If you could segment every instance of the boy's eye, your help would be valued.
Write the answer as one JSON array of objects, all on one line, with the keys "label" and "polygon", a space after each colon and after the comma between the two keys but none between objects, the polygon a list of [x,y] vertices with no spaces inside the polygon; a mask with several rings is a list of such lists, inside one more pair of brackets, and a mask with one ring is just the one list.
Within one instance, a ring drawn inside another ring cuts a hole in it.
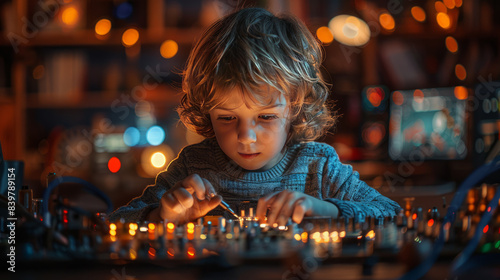
[{"label": "boy's eye", "polygon": [[230,121],[236,118],[232,116],[219,116],[218,115],[217,120],[228,121]]},{"label": "boy's eye", "polygon": [[260,115],[259,118],[267,121],[277,119],[278,117],[276,115],[272,114],[268,114],[264,115]]}]

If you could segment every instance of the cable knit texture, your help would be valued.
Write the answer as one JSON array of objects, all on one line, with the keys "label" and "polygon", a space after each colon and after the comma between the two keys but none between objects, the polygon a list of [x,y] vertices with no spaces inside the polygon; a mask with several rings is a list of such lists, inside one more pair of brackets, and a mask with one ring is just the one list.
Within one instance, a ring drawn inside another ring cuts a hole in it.
[{"label": "cable knit texture", "polygon": [[[353,170],[351,165],[341,163],[334,148],[327,144],[315,142],[300,143],[289,147],[280,162],[270,169],[262,172],[256,172],[245,170],[233,163],[222,151],[213,137],[197,144],[185,147],[176,159],[170,163],[166,170],[158,174],[155,185],[148,186],[140,197],[135,198],[126,205],[119,208],[110,215],[110,220],[115,221],[122,218],[129,222],[144,221],[151,210],[159,206],[159,200],[165,192],[179,181],[191,174],[197,174],[211,182],[217,193],[221,195],[238,213],[243,209],[248,216],[251,207],[255,210],[259,198],[270,193],[283,190],[299,191],[320,199],[333,203],[339,208],[340,214],[346,217],[353,217],[359,215],[378,217],[383,216],[395,216],[400,207],[397,203],[383,196],[377,191],[359,179],[359,173]],[[218,207],[207,214],[209,215],[224,215],[226,214]]]}]

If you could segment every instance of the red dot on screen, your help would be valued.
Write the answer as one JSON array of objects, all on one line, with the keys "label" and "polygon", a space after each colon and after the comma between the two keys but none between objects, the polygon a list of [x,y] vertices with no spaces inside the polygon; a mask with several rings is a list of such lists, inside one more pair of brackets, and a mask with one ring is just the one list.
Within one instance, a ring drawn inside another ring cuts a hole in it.
[{"label": "red dot on screen", "polygon": [[121,163],[119,159],[117,157],[113,157],[109,159],[108,164],[108,169],[111,171],[109,172],[115,173],[119,171],[121,167]]}]

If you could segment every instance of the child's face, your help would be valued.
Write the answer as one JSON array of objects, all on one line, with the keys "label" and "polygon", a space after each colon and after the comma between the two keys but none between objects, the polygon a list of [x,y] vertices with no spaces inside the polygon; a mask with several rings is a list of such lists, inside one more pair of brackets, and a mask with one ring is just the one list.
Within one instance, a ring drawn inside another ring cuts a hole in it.
[{"label": "child's face", "polygon": [[222,104],[210,111],[210,116],[215,135],[219,145],[225,154],[241,167],[247,170],[257,170],[261,171],[266,170],[274,166],[281,159],[283,150],[287,137],[289,128],[288,115],[289,111],[285,97],[278,92],[270,93],[275,101],[270,104],[263,104],[259,102],[254,102],[248,98],[245,100],[243,95],[239,89],[235,88],[227,92],[229,98]]}]

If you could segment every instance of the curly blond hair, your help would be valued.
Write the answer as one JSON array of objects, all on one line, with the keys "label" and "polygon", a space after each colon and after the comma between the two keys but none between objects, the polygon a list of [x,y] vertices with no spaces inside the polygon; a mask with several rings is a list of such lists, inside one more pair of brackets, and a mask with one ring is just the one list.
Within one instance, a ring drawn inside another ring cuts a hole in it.
[{"label": "curly blond hair", "polygon": [[184,74],[183,87],[184,95],[177,110],[182,122],[190,129],[205,137],[215,137],[211,122],[209,112],[225,100],[224,92],[237,87],[251,98],[265,97],[260,89],[264,86],[272,87],[284,95],[290,105],[290,126],[288,142],[312,141],[323,135],[337,120],[327,106],[329,90],[319,71],[323,55],[319,44],[304,24],[292,16],[276,16],[263,8],[246,8],[226,16],[213,24],[207,29],[190,54]]}]

